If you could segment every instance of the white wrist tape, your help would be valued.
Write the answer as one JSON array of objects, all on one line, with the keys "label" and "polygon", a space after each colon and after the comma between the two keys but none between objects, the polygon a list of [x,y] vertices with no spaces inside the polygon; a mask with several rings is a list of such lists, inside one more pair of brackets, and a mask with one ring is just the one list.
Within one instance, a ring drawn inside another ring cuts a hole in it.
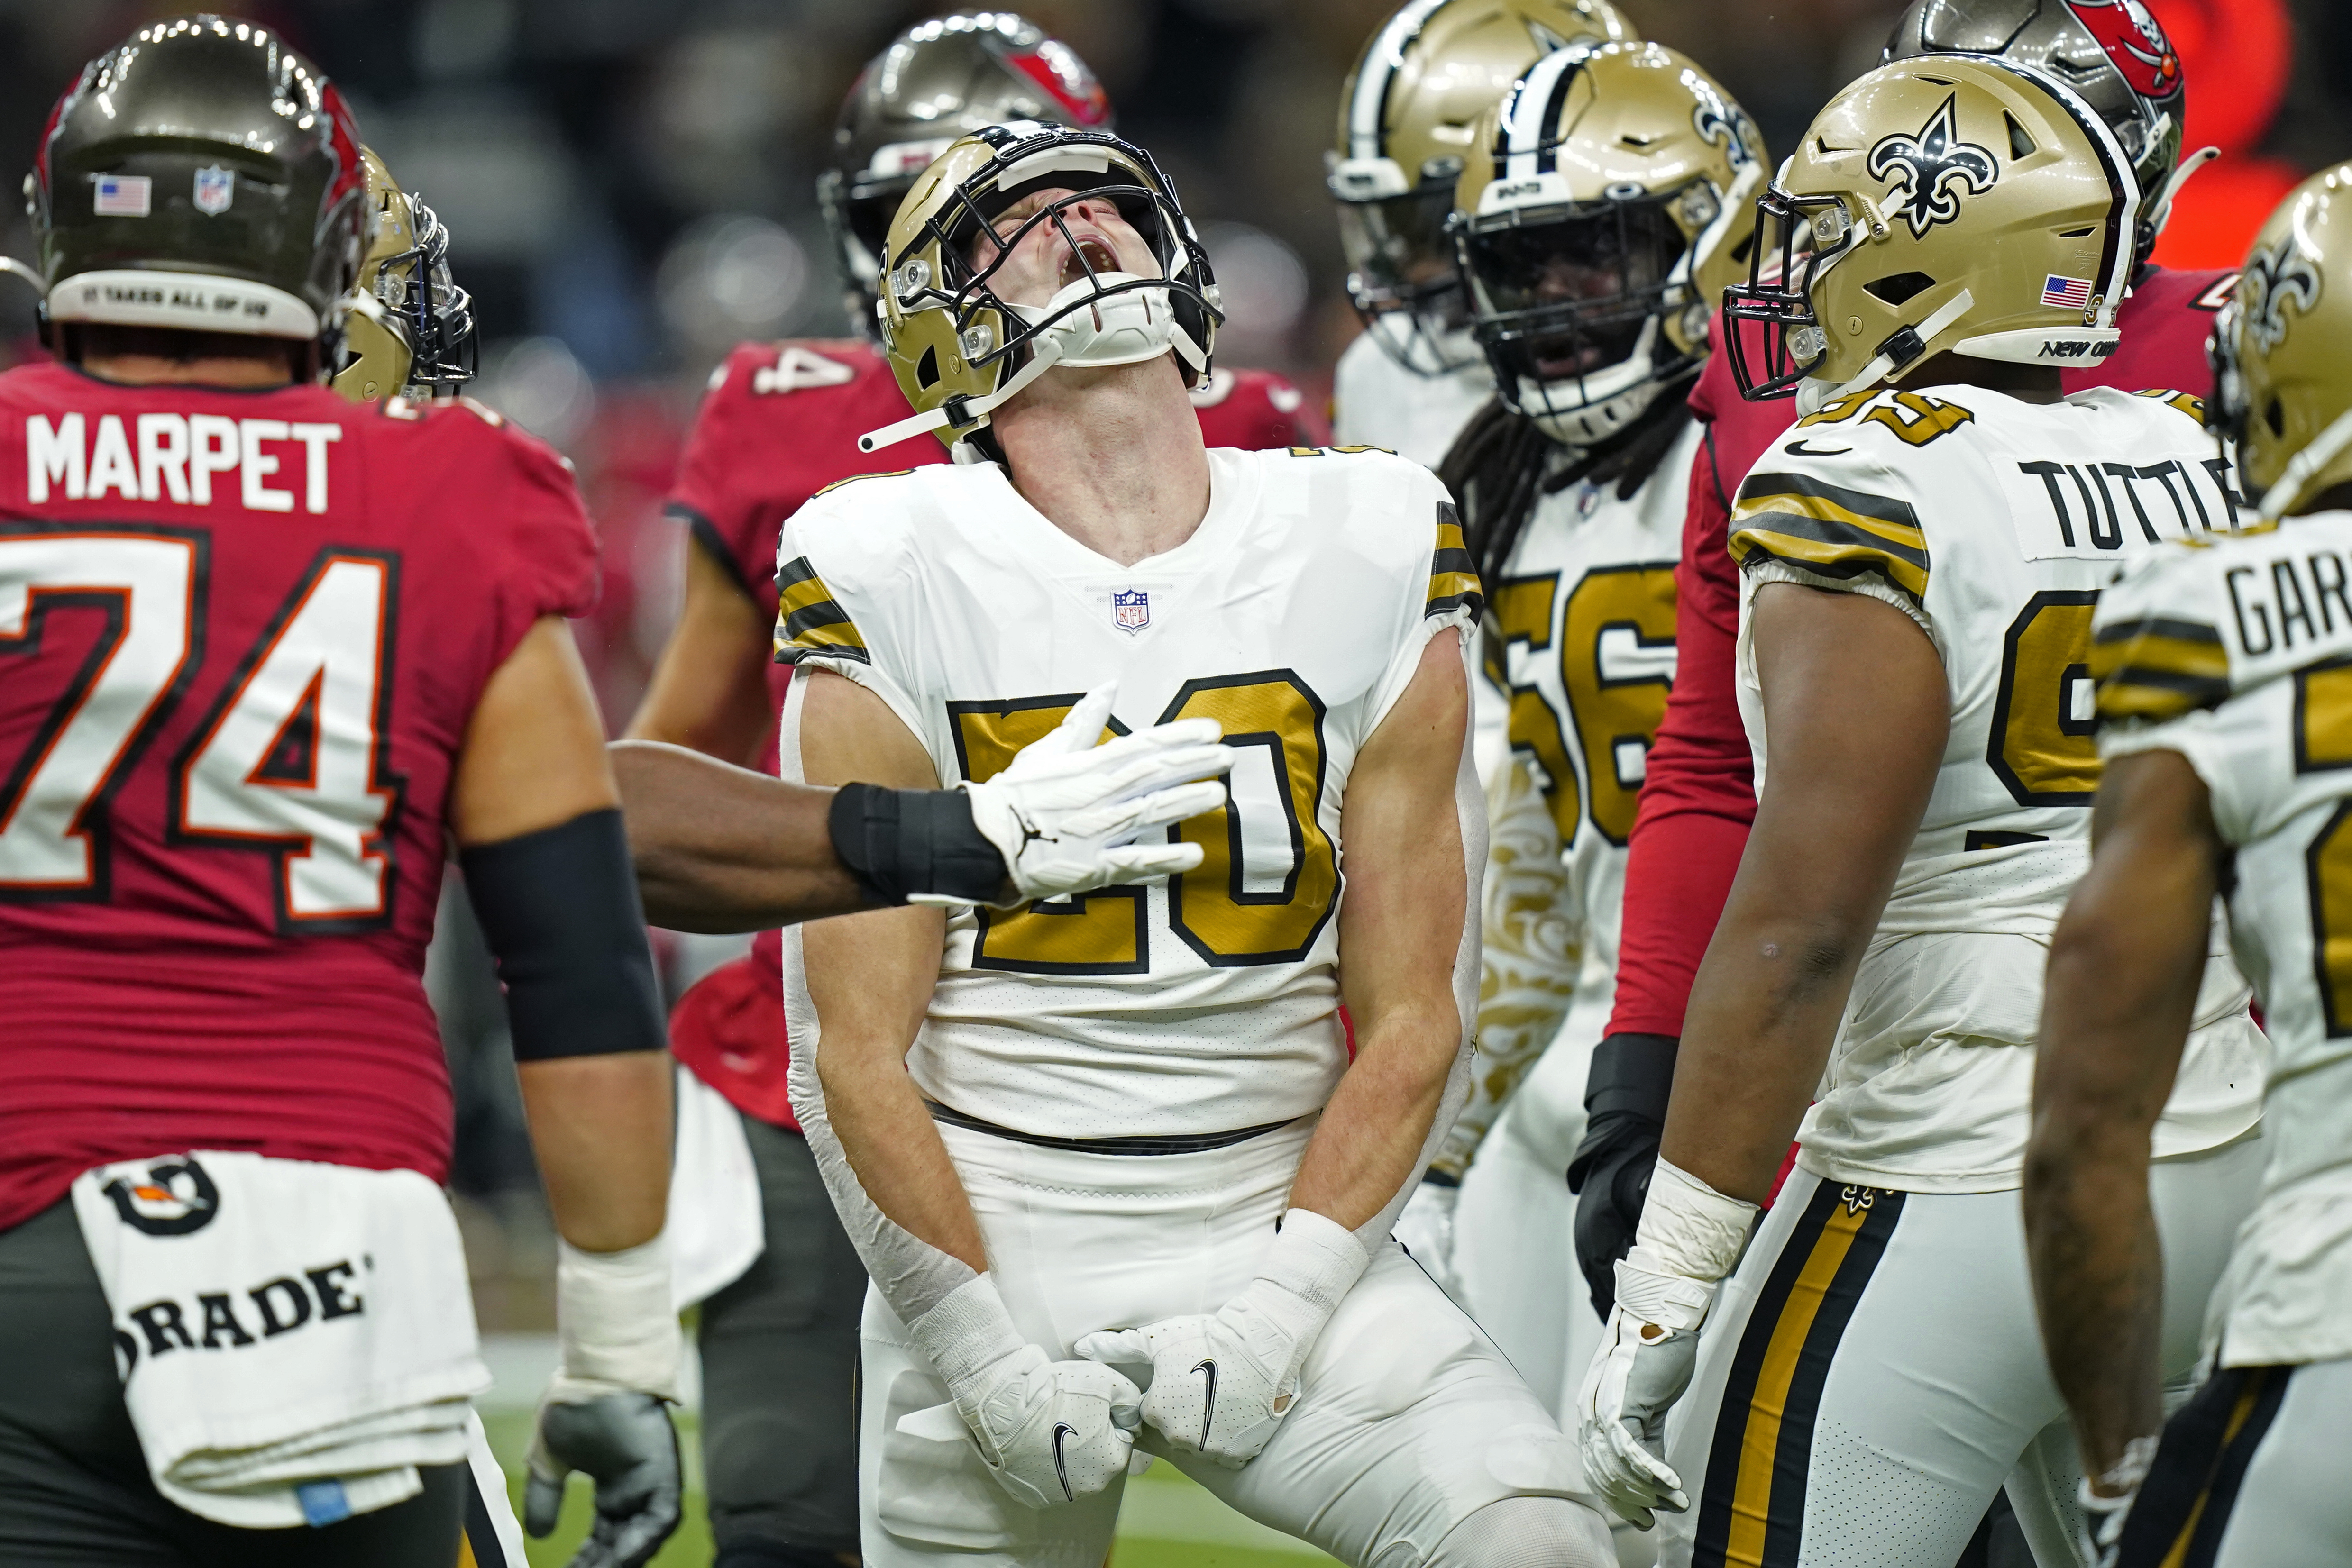
[{"label": "white wrist tape", "polygon": [[1311,1325],[1301,1324],[1311,1338],[1368,1269],[1371,1257],[1353,1232],[1319,1212],[1294,1207],[1286,1212],[1278,1234],[1259,1271],[1257,1283],[1295,1299],[1313,1319]]},{"label": "white wrist tape", "polygon": [[1711,1283],[1719,1281],[1737,1265],[1759,1207],[1725,1196],[1661,1157],[1656,1163],[1630,1260],[1648,1270]]},{"label": "white wrist tape", "polygon": [[920,1317],[907,1324],[909,1340],[953,1392],[958,1394],[977,1373],[1027,1344],[1012,1321],[991,1276],[983,1272],[957,1288]]},{"label": "white wrist tape", "polygon": [[562,1358],[557,1384],[583,1400],[614,1391],[638,1391],[677,1400],[682,1337],[671,1297],[671,1271],[666,1237],[659,1236],[637,1247],[609,1253],[586,1252],[559,1239],[557,1312]]}]

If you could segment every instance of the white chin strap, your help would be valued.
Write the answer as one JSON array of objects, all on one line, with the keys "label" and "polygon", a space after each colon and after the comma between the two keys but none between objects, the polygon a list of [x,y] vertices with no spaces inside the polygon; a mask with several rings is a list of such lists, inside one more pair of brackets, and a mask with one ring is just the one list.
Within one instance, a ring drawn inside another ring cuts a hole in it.
[{"label": "white chin strap", "polygon": [[1601,368],[1588,376],[1549,382],[1521,379],[1518,392],[1519,406],[1540,430],[1562,444],[1579,447],[1594,444],[1621,431],[1654,403],[1657,392],[1654,350],[1662,329],[1659,317],[1648,319],[1632,353],[1625,361]]},{"label": "white chin strap", "polygon": [[2219,147],[2208,146],[2184,157],[2167,179],[2151,211],[2150,226],[2160,234],[2168,222],[2173,204],[2179,192],[2191,177],[2207,163],[2220,156]]},{"label": "white chin strap", "polygon": [[2326,469],[2352,443],[2352,410],[2341,414],[2313,441],[2294,455],[2278,481],[2266,491],[2258,509],[2263,522],[2275,522],[2284,517]]},{"label": "white chin strap", "polygon": [[1138,275],[1108,271],[1073,281],[1044,307],[1014,306],[1011,308],[1032,322],[1050,321],[1033,340],[1030,361],[995,392],[960,402],[954,413],[948,403],[862,435],[857,444],[863,454],[949,425],[977,425],[1055,365],[1082,369],[1107,368],[1147,361],[1173,350],[1197,372],[1206,368],[1206,356],[1180,327],[1166,287],[1139,287],[1100,298],[1103,287],[1144,282]]},{"label": "white chin strap", "polygon": [[[1832,403],[1874,384],[1897,368],[1892,356],[1882,351],[1867,363],[1857,375],[1840,386],[1815,378],[1805,381],[1799,389],[1800,413],[1809,415]],[[1965,288],[1912,329],[1923,347],[1922,358],[1936,337],[1959,321],[1973,306],[1972,293]]]}]

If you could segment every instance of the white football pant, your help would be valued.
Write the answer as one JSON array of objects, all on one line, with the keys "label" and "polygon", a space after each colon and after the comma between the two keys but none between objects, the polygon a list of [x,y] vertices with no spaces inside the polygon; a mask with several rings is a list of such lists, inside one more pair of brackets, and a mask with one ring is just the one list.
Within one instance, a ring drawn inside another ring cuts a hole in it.
[{"label": "white football pant", "polygon": [[[1832,1183],[1800,1168],[1790,1177],[1704,1326],[1693,1385],[1667,1422],[1667,1455],[1693,1501],[1688,1513],[1659,1516],[1660,1564],[1747,1563],[1764,1568],[1838,1568],[1859,1563],[1952,1563],[2003,1485],[2039,1568],[2074,1568],[2079,1466],[2063,1404],[2047,1366],[2032,1295],[2019,1192],[1913,1193]],[[2261,1182],[2265,1149],[2252,1134],[2220,1149],[2154,1164],[2150,1184],[2165,1263],[2164,1369],[2169,1400],[2186,1399],[2197,1371],[2205,1305]]]},{"label": "white football pant", "polygon": [[[1333,1315],[1302,1369],[1300,1393],[1266,1449],[1238,1471],[1171,1455],[1149,1429],[1139,1440],[1240,1512],[1354,1564],[1383,1568],[1468,1568],[1488,1561],[1603,1568],[1613,1560],[1601,1515],[1584,1501],[1577,1450],[1507,1363],[1453,1302],[1391,1241]],[[1312,1124],[1304,1122],[1224,1149],[1164,1155],[1114,1155],[1042,1147],[943,1124],[940,1130],[977,1214],[997,1287],[1020,1331],[1060,1358],[1086,1333],[1217,1310],[1252,1281],[1285,1204]],[[1081,1502],[1042,1511],[1021,1507],[990,1478],[970,1440],[939,1441],[898,1430],[903,1416],[947,1402],[947,1389],[908,1345],[903,1327],[870,1289],[862,1332],[860,1495],[864,1561],[869,1568],[952,1563],[959,1568],[1099,1568],[1110,1545],[1124,1482]]]}]

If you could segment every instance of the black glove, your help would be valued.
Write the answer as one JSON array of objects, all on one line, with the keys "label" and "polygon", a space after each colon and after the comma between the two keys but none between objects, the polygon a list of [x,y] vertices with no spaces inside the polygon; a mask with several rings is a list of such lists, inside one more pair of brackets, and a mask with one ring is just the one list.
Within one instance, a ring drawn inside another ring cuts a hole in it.
[{"label": "black glove", "polygon": [[1574,1228],[1575,1252],[1597,1312],[1606,1321],[1613,1305],[1614,1265],[1632,1246],[1658,1155],[1678,1041],[1675,1037],[1622,1032],[1606,1037],[1594,1051],[1586,1091],[1587,1130],[1567,1170],[1570,1188],[1579,1195]]},{"label": "black glove", "polygon": [[525,1526],[530,1536],[544,1537],[556,1527],[569,1471],[582,1470],[594,1481],[596,1519],[593,1531],[572,1560],[570,1568],[643,1568],[680,1524],[682,1483],[678,1443],[666,1402],[652,1395],[622,1391],[583,1402],[542,1405],[526,1492]]}]

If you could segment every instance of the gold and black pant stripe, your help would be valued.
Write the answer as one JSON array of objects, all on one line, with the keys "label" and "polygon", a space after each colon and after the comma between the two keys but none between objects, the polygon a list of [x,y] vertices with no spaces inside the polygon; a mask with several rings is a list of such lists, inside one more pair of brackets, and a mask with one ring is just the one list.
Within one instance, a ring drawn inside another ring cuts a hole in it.
[{"label": "gold and black pant stripe", "polygon": [[1840,1341],[1900,1218],[1905,1195],[1895,1190],[1822,1183],[1781,1249],[1742,1333],[1717,1417],[1698,1509],[1694,1568],[1793,1568],[1799,1559],[1815,1420]]},{"label": "gold and black pant stripe", "polygon": [[2214,1562],[2252,1458],[2277,1416],[2294,1366],[2220,1369],[2167,1423],[2157,1455],[2125,1527],[2118,1552],[2117,1568],[2209,1568]]}]

